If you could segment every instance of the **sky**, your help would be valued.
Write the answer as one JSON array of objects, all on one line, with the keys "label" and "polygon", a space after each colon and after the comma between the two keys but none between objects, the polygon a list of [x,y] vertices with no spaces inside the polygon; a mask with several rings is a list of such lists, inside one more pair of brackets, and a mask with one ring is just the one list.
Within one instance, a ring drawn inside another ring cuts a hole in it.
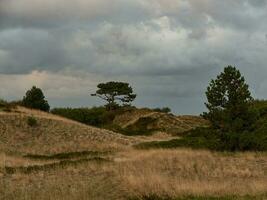
[{"label": "sky", "polygon": [[35,85],[41,88],[52,107],[65,107],[96,106],[105,103],[89,95],[96,90],[98,82],[117,81],[129,82],[138,96],[134,104],[139,107],[170,107],[176,114],[199,114],[205,111],[205,92],[210,80],[222,71],[225,66],[232,65],[237,67],[245,77],[254,98],[261,99],[267,98],[267,0],[95,0],[0,0],[0,98],[11,100],[21,99],[27,90]]}]

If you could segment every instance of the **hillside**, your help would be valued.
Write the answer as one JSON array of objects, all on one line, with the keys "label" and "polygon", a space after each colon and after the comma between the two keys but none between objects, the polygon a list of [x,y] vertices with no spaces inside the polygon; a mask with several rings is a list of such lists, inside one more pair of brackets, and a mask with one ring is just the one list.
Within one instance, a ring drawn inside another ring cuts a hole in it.
[{"label": "hillside", "polygon": [[149,109],[133,109],[124,112],[121,114],[115,116],[113,123],[118,126],[127,133],[134,135],[151,134],[151,135],[156,133],[161,132],[171,135],[178,135],[182,134],[187,131],[199,127],[208,126],[208,122],[201,117],[195,116],[176,116],[172,114],[165,113],[159,112],[155,112]]},{"label": "hillside", "polygon": [[[126,110],[115,115],[111,125],[106,127],[110,130],[93,127],[62,117],[48,113],[35,110],[27,109],[23,107],[12,108],[11,112],[6,112],[0,111],[0,150],[7,152],[13,152],[39,154],[53,154],[63,152],[76,152],[92,150],[103,151],[118,149],[123,148],[128,145],[135,144],[142,141],[153,140],[166,140],[171,139],[172,135],[176,135],[196,127],[208,125],[206,121],[199,117],[193,116],[175,116],[171,114],[162,113],[158,112],[154,112],[148,109],[142,109]],[[126,133],[126,135],[144,135],[151,136],[148,138],[123,136],[123,134],[115,133],[116,131]],[[37,119],[37,125],[32,127],[27,123],[30,117]]]},{"label": "hillside", "polygon": [[[0,150],[24,153],[45,154],[65,152],[72,152],[88,150],[99,151],[106,151],[112,149],[118,149],[135,141],[133,139],[110,131],[89,126],[70,120],[50,114],[39,111],[30,110],[19,106],[18,108],[9,112],[0,112]],[[37,121],[37,126],[30,127],[27,122],[29,117],[34,117]]]},{"label": "hillside", "polygon": [[141,136],[148,136],[160,134],[164,134],[170,136],[174,136],[181,135],[185,132],[194,128],[198,127],[209,126],[208,122],[201,117],[197,116],[176,116],[172,114],[161,112],[146,108],[124,107],[115,110],[107,111],[105,107],[95,107],[91,108],[57,108],[52,110],[52,113],[57,115],[77,121],[85,124],[94,126],[114,131],[125,135],[134,136],[140,135]]},{"label": "hillside", "polygon": [[[164,197],[171,199],[191,200],[196,199],[220,199],[239,200],[266,199],[266,167],[267,160],[265,153],[238,153],[233,155],[199,150],[181,149],[162,149],[146,150],[134,149],[131,145],[150,140],[166,140],[173,136],[166,134],[161,138],[156,138],[157,133],[147,136],[128,136],[82,124],[62,117],[34,110],[19,107],[9,112],[0,112],[0,180],[0,199],[22,200],[49,199],[63,199],[71,200],[90,199],[95,200],[160,199]],[[190,116],[177,116],[143,110],[126,112],[116,116],[113,123],[126,129],[135,126],[140,127],[140,119],[146,118],[153,119],[144,127],[153,131],[158,130],[167,126],[180,127],[179,132],[207,124],[202,118]],[[37,120],[37,126],[31,126],[27,123],[30,116]]]}]

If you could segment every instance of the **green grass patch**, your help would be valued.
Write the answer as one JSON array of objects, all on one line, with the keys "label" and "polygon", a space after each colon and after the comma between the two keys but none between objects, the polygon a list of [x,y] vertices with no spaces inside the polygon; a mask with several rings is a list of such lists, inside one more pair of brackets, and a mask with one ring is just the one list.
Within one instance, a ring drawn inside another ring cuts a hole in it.
[{"label": "green grass patch", "polygon": [[110,160],[104,158],[98,157],[93,157],[91,158],[82,159],[74,160],[62,160],[62,161],[49,164],[41,165],[35,165],[24,167],[4,167],[4,172],[7,174],[12,174],[19,173],[28,174],[40,171],[52,170],[69,166],[77,166],[77,165],[85,163],[94,161],[97,162],[110,162]]},{"label": "green grass patch", "polygon": [[71,159],[85,157],[89,157],[89,156],[93,157],[104,156],[110,154],[111,154],[111,152],[107,152],[89,151],[83,151],[79,152],[69,152],[56,154],[50,155],[44,155],[32,154],[28,154],[22,157],[27,158],[41,160],[51,160],[58,159],[62,160],[67,159]]},{"label": "green grass patch", "polygon": [[216,137],[216,134],[209,132],[211,131],[207,128],[197,128],[197,129],[187,132],[184,137],[183,137],[179,139],[174,139],[167,141],[159,141],[147,142],[136,145],[135,147],[139,149],[144,149],[163,148],[176,148],[183,147],[197,149],[210,149],[215,150],[220,145],[220,141],[218,137]]},{"label": "green grass patch", "polygon": [[175,139],[167,141],[161,141],[147,142],[136,145],[135,147],[139,149],[167,148],[177,148],[182,147],[196,149],[206,149],[216,151],[228,151],[232,152],[245,151],[267,151],[267,132],[256,132],[233,133],[221,133],[216,130],[209,128],[197,128],[186,133],[185,136],[179,139]]},{"label": "green grass patch", "polygon": [[33,127],[37,126],[38,124],[37,119],[35,117],[31,116],[29,118],[28,116],[27,122],[28,126]]}]

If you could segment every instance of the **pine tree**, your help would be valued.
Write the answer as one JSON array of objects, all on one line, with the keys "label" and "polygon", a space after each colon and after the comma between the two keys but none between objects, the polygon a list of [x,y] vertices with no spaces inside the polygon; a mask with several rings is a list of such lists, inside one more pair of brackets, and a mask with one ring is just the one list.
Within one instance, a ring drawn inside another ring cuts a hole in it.
[{"label": "pine tree", "polygon": [[95,94],[91,94],[92,96],[96,96],[106,101],[107,101],[107,103],[106,108],[109,110],[116,108],[118,105],[117,101],[118,102],[120,102],[124,104],[124,105],[128,105],[133,101],[134,101],[137,95],[135,94],[133,94],[133,90],[132,87],[130,87],[129,83],[119,82],[108,82],[106,83],[101,83],[97,85],[98,89]]},{"label": "pine tree", "polygon": [[249,86],[245,82],[245,80],[238,69],[228,65],[220,75],[218,75],[216,80],[212,80],[208,86],[206,94],[208,102],[205,104],[209,112],[202,115],[211,122],[214,128],[219,129],[226,131],[230,131],[239,132],[249,129],[255,116],[254,113],[249,110],[249,104],[252,99],[251,94],[249,90]]}]

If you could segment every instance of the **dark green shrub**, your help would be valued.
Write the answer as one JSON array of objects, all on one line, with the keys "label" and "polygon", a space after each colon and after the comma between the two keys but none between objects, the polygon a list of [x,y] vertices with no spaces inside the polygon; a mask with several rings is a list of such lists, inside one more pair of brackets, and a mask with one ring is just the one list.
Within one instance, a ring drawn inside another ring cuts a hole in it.
[{"label": "dark green shrub", "polygon": [[128,106],[123,106],[116,110],[108,110],[103,106],[99,107],[87,108],[56,108],[52,110],[51,109],[51,113],[80,122],[89,125],[100,127],[106,127],[113,124],[112,123],[113,121],[116,116],[125,112],[130,111],[134,109],[134,107]]},{"label": "dark green shrub", "polygon": [[5,112],[10,112],[13,111],[11,110],[17,106],[12,103],[13,102],[8,102],[4,100],[0,99],[0,110],[4,111]]},{"label": "dark green shrub", "polygon": [[138,148],[146,149],[155,148],[175,148],[184,147],[196,149],[207,149],[217,151],[267,151],[267,132],[249,132],[237,133],[239,134],[233,132],[229,133],[222,133],[216,130],[209,128],[197,128],[186,133],[185,136],[180,139],[176,139],[168,141],[152,142],[143,143],[136,146]]},{"label": "dark green shrub", "polygon": [[153,109],[153,111],[158,112],[166,113],[170,113],[171,111],[172,110],[168,107],[165,107],[161,108],[157,108]]},{"label": "dark green shrub", "polygon": [[28,117],[27,122],[28,126],[33,127],[37,126],[37,122],[36,118],[32,117]]},{"label": "dark green shrub", "polygon": [[51,113],[70,119],[89,125],[100,127],[109,119],[113,117],[111,116],[106,116],[108,115],[106,110],[105,107],[95,107],[91,108],[56,108],[51,111]]},{"label": "dark green shrub", "polygon": [[1,99],[0,100],[0,108],[5,107],[6,107],[7,103],[8,104],[5,100]]},{"label": "dark green shrub", "polygon": [[27,91],[25,96],[22,101],[22,105],[29,108],[37,109],[39,110],[46,111],[46,112],[50,110],[50,107],[47,101],[46,99],[45,101],[45,97],[41,89],[34,86],[29,90]]},{"label": "dark green shrub", "polygon": [[149,130],[148,125],[156,121],[156,119],[150,118],[140,118],[137,123],[126,128],[121,128],[120,126],[113,124],[113,122],[116,116],[122,114],[126,112],[130,112],[137,108],[130,106],[123,106],[118,109],[114,110],[108,110],[104,107],[82,108],[56,108],[52,110],[51,109],[51,113],[80,122],[85,124],[103,128],[117,132],[127,135],[151,135],[154,130]]},{"label": "dark green shrub", "polygon": [[18,100],[9,102],[8,101],[8,105],[13,108],[17,107],[18,106],[23,106],[23,104],[22,100]]}]

